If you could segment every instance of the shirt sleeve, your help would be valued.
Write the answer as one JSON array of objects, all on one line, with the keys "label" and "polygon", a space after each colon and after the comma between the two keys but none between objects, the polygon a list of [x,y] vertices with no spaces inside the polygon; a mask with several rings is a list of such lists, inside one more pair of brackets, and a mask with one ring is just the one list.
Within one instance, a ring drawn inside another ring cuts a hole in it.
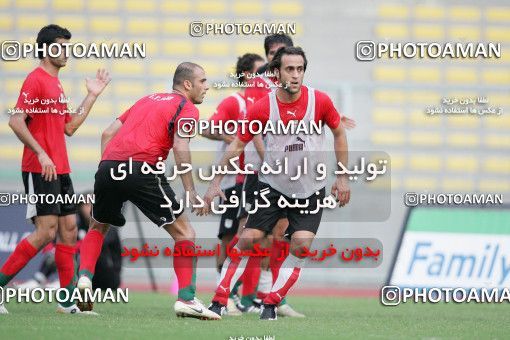
[{"label": "shirt sleeve", "polygon": [[123,123],[124,124],[130,113],[132,107],[127,110],[120,116],[117,119]]},{"label": "shirt sleeve", "polygon": [[248,111],[257,101],[258,101],[271,91],[270,89],[266,88],[265,83],[261,80],[259,78],[255,78],[248,83],[250,86],[246,88],[245,93],[246,103]]},{"label": "shirt sleeve", "polygon": [[269,119],[269,96],[265,96],[265,97],[258,101],[248,110],[247,115],[247,121],[244,125],[244,129],[240,128],[238,131],[238,137],[242,142],[247,143],[252,140],[254,136],[251,132],[249,127],[249,123],[253,121],[260,121],[263,128]]},{"label": "shirt sleeve", "polygon": [[332,101],[328,95],[320,91],[316,91],[317,108],[321,115],[321,119],[332,129],[336,129],[340,123],[341,119],[341,116],[333,105]]},{"label": "shirt sleeve", "polygon": [[40,89],[38,81],[32,76],[28,76],[25,80],[20,91],[20,92],[16,106],[16,108],[25,111],[29,117],[33,117],[34,113],[26,112],[26,110],[34,108],[39,106],[33,101],[37,99],[37,101],[41,100],[40,95]]},{"label": "shirt sleeve", "polygon": [[[70,122],[72,119],[72,118],[71,114],[67,111],[65,117],[65,122],[66,124]],[[67,110],[67,105],[65,109]]]},{"label": "shirt sleeve", "polygon": [[174,130],[174,134],[177,131],[182,131],[186,135],[193,136],[195,132],[197,123],[199,118],[199,112],[197,108],[193,105],[188,102],[183,108],[179,114],[176,119],[176,126],[179,130]]},{"label": "shirt sleeve", "polygon": [[229,120],[238,120],[239,112],[239,104],[237,100],[233,96],[229,96],[222,101],[218,106],[216,110],[213,114],[209,119],[211,121],[215,122],[215,123],[228,121]]}]

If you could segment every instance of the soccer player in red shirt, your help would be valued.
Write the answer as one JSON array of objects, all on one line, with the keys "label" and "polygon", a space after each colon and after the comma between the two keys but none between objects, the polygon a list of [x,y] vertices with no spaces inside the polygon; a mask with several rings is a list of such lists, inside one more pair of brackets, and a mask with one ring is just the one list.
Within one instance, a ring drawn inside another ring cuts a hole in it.
[{"label": "soccer player in red shirt", "polygon": [[[264,63],[264,59],[257,54],[247,53],[238,58],[236,65],[236,75],[241,86],[238,91],[222,100],[214,113],[209,119],[213,123],[220,125],[230,121],[244,120],[246,115],[246,107],[245,94],[247,82]],[[246,274],[237,282],[239,283],[243,282],[241,300],[237,295],[237,283],[228,302],[228,311],[229,315],[241,315],[241,311],[248,312],[256,312],[258,309],[254,307],[252,302],[255,297],[257,287],[260,274],[260,263],[252,265],[253,271],[248,270]],[[239,207],[229,208],[221,217],[218,237],[221,241],[221,252],[217,256],[217,260],[218,278],[221,273],[222,266],[226,256],[226,247],[231,242],[235,235],[239,234],[246,220],[246,215],[242,215]],[[240,199],[243,188],[244,175],[231,175],[226,177],[222,184],[222,186],[228,201],[231,195],[237,195]],[[228,134],[222,134],[215,130],[210,129],[203,133],[204,137],[214,140],[218,140],[222,142],[219,149],[219,155],[220,159],[229,143],[236,137]],[[239,160],[244,161],[244,154],[242,154]],[[257,146],[263,151],[263,145]],[[249,191],[244,193],[249,196]]]},{"label": "soccer player in red shirt", "polygon": [[[96,78],[86,80],[87,95],[74,115],[69,113],[64,92],[58,78],[59,70],[66,65],[67,59],[64,53],[57,57],[51,57],[41,51],[38,56],[40,60],[39,66],[28,75],[23,84],[16,106],[17,112],[10,117],[9,125],[24,145],[22,164],[22,175],[26,193],[40,195],[74,195],[66,146],[65,135],[72,136],[85,120],[97,98],[111,80],[106,70],[98,70]],[[43,203],[28,204],[26,217],[31,219],[35,226],[35,231],[20,242],[0,270],[0,287],[4,286],[43,248],[57,237],[55,259],[61,287],[71,291],[75,288],[76,280],[74,263],[75,245],[77,236],[76,209],[75,204]],[[68,30],[57,25],[48,25],[41,29],[37,37],[37,43],[40,48],[55,43],[63,44],[68,42],[72,35]],[[57,312],[64,313],[79,313],[80,311],[72,301],[58,305]],[[0,304],[0,313],[7,313],[5,307]]]},{"label": "soccer player in red shirt", "polygon": [[[300,204],[309,199],[308,209],[310,214],[302,214],[299,208],[284,207],[289,224],[287,232],[290,236],[290,252],[278,271],[277,278],[264,302],[260,318],[264,320],[277,320],[277,306],[296,282],[304,263],[304,248],[309,249],[320,224],[322,213],[317,200],[325,198],[325,182],[315,180],[315,174],[310,173],[301,177],[294,183],[285,175],[273,177],[259,174],[258,191],[269,191],[265,196],[269,202],[268,207],[261,207],[249,217],[236,246],[237,251],[250,249],[274,228],[280,216],[281,209],[277,203],[282,195],[288,200],[294,194]],[[264,126],[269,120],[274,124],[279,121],[288,124],[292,121],[323,122],[331,129],[334,137],[334,148],[337,161],[347,165],[347,140],[340,116],[326,94],[302,85],[307,63],[303,49],[295,47],[286,47],[278,50],[270,66],[280,84],[286,84],[256,103],[248,112],[247,121],[259,121]],[[264,137],[267,148],[264,154],[264,161],[274,165],[275,156],[292,152],[300,155],[318,156],[324,149],[324,133],[318,134],[297,133],[284,135],[268,134]],[[217,288],[209,309],[220,315],[224,312],[231,285],[242,275],[249,258],[238,256],[226,259],[220,283]],[[331,189],[331,193],[342,207],[350,201],[350,190],[346,176],[338,176]],[[229,159],[240,154],[253,135],[247,131],[246,135],[239,133],[236,139],[231,143],[222,159],[220,166],[225,166]],[[210,205],[215,196],[222,195],[219,185],[223,176],[218,174],[212,182],[204,198],[206,205],[199,213],[209,213]]]},{"label": "soccer player in red shirt", "polygon": [[[160,167],[172,148],[178,170],[184,169],[184,163],[191,164],[191,156],[189,146],[189,138],[181,136],[180,131],[190,132],[186,126],[190,120],[198,121],[199,113],[195,105],[202,103],[209,86],[203,68],[195,63],[185,62],[177,66],[173,79],[173,91],[169,93],[156,93],[143,97],[117,119],[103,132],[101,142],[102,158],[95,176],[94,191],[96,201],[93,205],[89,230],[82,242],[78,286],[81,291],[90,290],[97,260],[100,254],[104,237],[110,226],[123,226],[126,222],[121,210],[124,202],[129,201],[139,208],[154,224],[168,232],[175,241],[175,252],[183,253],[195,250],[195,232],[176,199],[175,194]],[[178,316],[205,319],[221,319],[218,315],[208,310],[195,298],[196,256],[176,256],[172,258],[179,286],[178,299],[173,308]],[[183,171],[181,178],[185,191],[189,193],[192,205],[198,203],[197,197],[191,172]],[[86,304],[86,308],[92,308],[91,304]]]}]

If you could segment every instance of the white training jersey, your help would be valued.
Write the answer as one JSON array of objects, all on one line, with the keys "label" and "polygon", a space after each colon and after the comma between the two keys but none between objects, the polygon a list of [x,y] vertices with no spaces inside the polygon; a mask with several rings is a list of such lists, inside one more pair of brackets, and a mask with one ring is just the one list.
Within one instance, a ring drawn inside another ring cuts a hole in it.
[{"label": "white training jersey", "polygon": [[[264,162],[276,169],[276,161],[279,160],[283,168],[284,158],[287,158],[288,170],[288,174],[283,173],[279,174],[264,174],[259,171],[259,180],[269,185],[275,189],[289,197],[302,198],[307,198],[314,194],[325,186],[325,181],[316,181],[317,174],[315,169],[319,163],[325,163],[324,151],[323,147],[325,138],[325,134],[323,130],[321,134],[308,134],[301,132],[296,134],[278,135],[269,133],[265,135],[264,140],[265,147]],[[306,112],[302,120],[308,127],[315,119],[315,92],[313,88],[308,88],[308,100]],[[270,106],[270,112],[269,119],[276,127],[277,121],[281,120],[275,92],[274,91],[269,94]],[[298,166],[303,170],[303,159],[307,157],[307,175],[302,174],[296,181],[290,178],[296,175]]]},{"label": "white training jersey", "polygon": [[[259,155],[256,149],[253,141],[250,141],[245,147],[245,151],[244,160],[245,164],[252,164],[255,171],[259,171],[262,163],[262,160]],[[266,76],[264,75],[259,78],[264,82],[265,82],[267,87],[269,88],[271,92],[274,92],[276,88],[274,82]]]}]

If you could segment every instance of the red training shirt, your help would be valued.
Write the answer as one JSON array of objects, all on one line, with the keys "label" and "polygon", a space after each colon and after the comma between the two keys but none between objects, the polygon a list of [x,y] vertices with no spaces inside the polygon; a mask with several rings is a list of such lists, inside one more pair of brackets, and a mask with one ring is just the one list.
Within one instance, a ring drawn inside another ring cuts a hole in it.
[{"label": "red training shirt", "polygon": [[122,122],[122,126],[117,133],[107,145],[102,156],[102,160],[108,160],[127,161],[130,157],[135,161],[145,162],[154,166],[158,161],[158,157],[162,157],[164,161],[167,157],[169,152],[173,145],[174,137],[178,126],[182,127],[186,122],[192,119],[196,122],[199,117],[199,112],[195,105],[188,100],[175,120],[173,132],[169,133],[169,124],[174,116],[183,97],[174,93],[156,93],[144,97],[139,100],[130,108],[121,115],[118,119]]},{"label": "red training shirt", "polygon": [[[15,109],[21,109],[28,115],[27,122],[28,129],[34,138],[51,159],[55,165],[57,174],[67,174],[71,172],[68,159],[65,136],[65,124],[69,122],[72,118],[69,113],[65,98],[65,94],[58,78],[47,73],[42,67],[38,67],[28,75],[23,84],[20,93]],[[32,151],[29,147],[24,146],[22,161],[22,171],[26,172],[43,173],[36,153]],[[47,111],[44,113],[38,113],[33,111]]]},{"label": "red training shirt", "polygon": [[[323,121],[332,129],[338,128],[341,118],[328,95],[321,91],[315,90],[315,122]],[[305,86],[301,86],[301,96],[295,101],[291,103],[283,103],[276,97],[280,114],[280,119],[286,124],[291,120],[300,120],[304,118],[308,102],[308,88]],[[270,112],[270,105],[269,96],[267,95],[251,106],[247,113],[247,121],[259,120],[263,125],[269,120]],[[242,130],[239,130],[238,136],[243,143],[248,143],[254,136],[245,128],[245,134],[241,134]],[[292,111],[295,115],[288,114],[287,111]]]},{"label": "red training shirt", "polygon": [[[225,122],[229,120],[237,120],[242,119],[238,100],[237,100],[232,94],[221,101],[219,105],[217,106],[216,110],[213,114],[208,120],[212,121],[216,123]],[[242,97],[244,98],[242,94],[238,93]]]},{"label": "red training shirt", "polygon": [[[248,109],[267,94],[275,87],[268,86],[268,84],[260,76],[255,78],[247,84],[251,85],[246,88],[245,93],[247,108]],[[267,79],[270,79],[275,85],[277,82],[276,78],[271,77]]]},{"label": "red training shirt", "polygon": [[[227,97],[221,101],[213,115],[209,119],[210,121],[219,124],[231,120],[241,120],[245,119],[244,115],[241,111],[238,100],[232,95]],[[243,183],[244,179],[244,175],[238,174],[236,177],[236,183]],[[240,167],[243,168],[244,166],[244,151],[239,157],[240,163]],[[239,95],[246,101],[245,97],[240,93],[238,92]]]}]

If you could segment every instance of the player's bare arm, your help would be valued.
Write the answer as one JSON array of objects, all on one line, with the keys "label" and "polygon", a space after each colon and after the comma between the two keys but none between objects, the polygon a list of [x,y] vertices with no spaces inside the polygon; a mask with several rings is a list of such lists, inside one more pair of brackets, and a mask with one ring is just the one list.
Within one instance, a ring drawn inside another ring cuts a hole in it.
[{"label": "player's bare arm", "polygon": [[261,159],[264,159],[264,155],[265,149],[263,140],[261,135],[255,135],[253,139],[252,140],[254,144],[256,150],[258,154]]},{"label": "player's bare arm", "polygon": [[28,117],[26,113],[16,113],[10,117],[9,121],[9,125],[16,135],[20,140],[25,145],[31,149],[37,154],[42,170],[42,177],[47,181],[56,180],[57,176],[56,167],[53,162],[47,154],[35,139],[30,132],[27,126],[26,121],[27,117]]},{"label": "player's bare arm", "polygon": [[106,129],[103,132],[101,138],[101,155],[103,154],[106,147],[110,140],[116,135],[118,131],[122,126],[122,122],[118,119],[117,119]]},{"label": "player's bare arm", "polygon": [[65,132],[67,136],[72,136],[76,131],[80,127],[87,117],[90,111],[98,96],[100,95],[111,80],[108,72],[104,69],[98,69],[95,79],[86,78],[86,87],[88,92],[87,95],[79,107],[76,114],[72,115],[72,120],[65,125]]},{"label": "player's bare arm", "polygon": [[356,121],[346,116],[344,116],[342,115],[341,121],[345,128],[349,130],[350,130],[356,127]]},{"label": "player's bare arm", "polygon": [[216,131],[214,132],[211,131],[211,127],[209,126],[206,130],[202,132],[202,136],[204,137],[212,140],[223,141],[228,144],[229,144],[234,140],[235,136],[233,135],[225,134],[221,134]]},{"label": "player's bare arm", "polygon": [[[224,176],[224,174],[217,174],[212,181],[204,197],[205,205],[203,209],[197,214],[202,215],[207,215],[210,211],[210,205],[214,198],[219,196],[225,200],[227,199],[220,187],[220,183]],[[232,143],[230,143],[221,160],[219,166],[222,168],[229,165],[229,160],[240,155],[243,151],[245,147],[246,143],[242,142],[237,136]]]},{"label": "player's bare arm", "polygon": [[[191,164],[191,153],[189,147],[190,138],[183,138],[178,135],[178,133],[174,133],[174,143],[173,150],[174,154],[175,162],[179,171],[183,170],[183,163]],[[193,179],[191,172],[186,172],[181,175],[181,180],[183,184],[184,190],[189,193],[190,199],[192,204],[198,203],[196,199],[196,192]]]},{"label": "player's bare arm", "polygon": [[[335,154],[337,162],[341,162],[343,164],[348,164],[348,147],[346,135],[345,130],[340,123],[337,128],[331,130],[334,137],[334,146]],[[350,190],[349,186],[348,179],[345,175],[339,175],[336,179],[331,189],[331,194],[335,196],[340,206],[344,206],[349,202],[350,198]]]}]

